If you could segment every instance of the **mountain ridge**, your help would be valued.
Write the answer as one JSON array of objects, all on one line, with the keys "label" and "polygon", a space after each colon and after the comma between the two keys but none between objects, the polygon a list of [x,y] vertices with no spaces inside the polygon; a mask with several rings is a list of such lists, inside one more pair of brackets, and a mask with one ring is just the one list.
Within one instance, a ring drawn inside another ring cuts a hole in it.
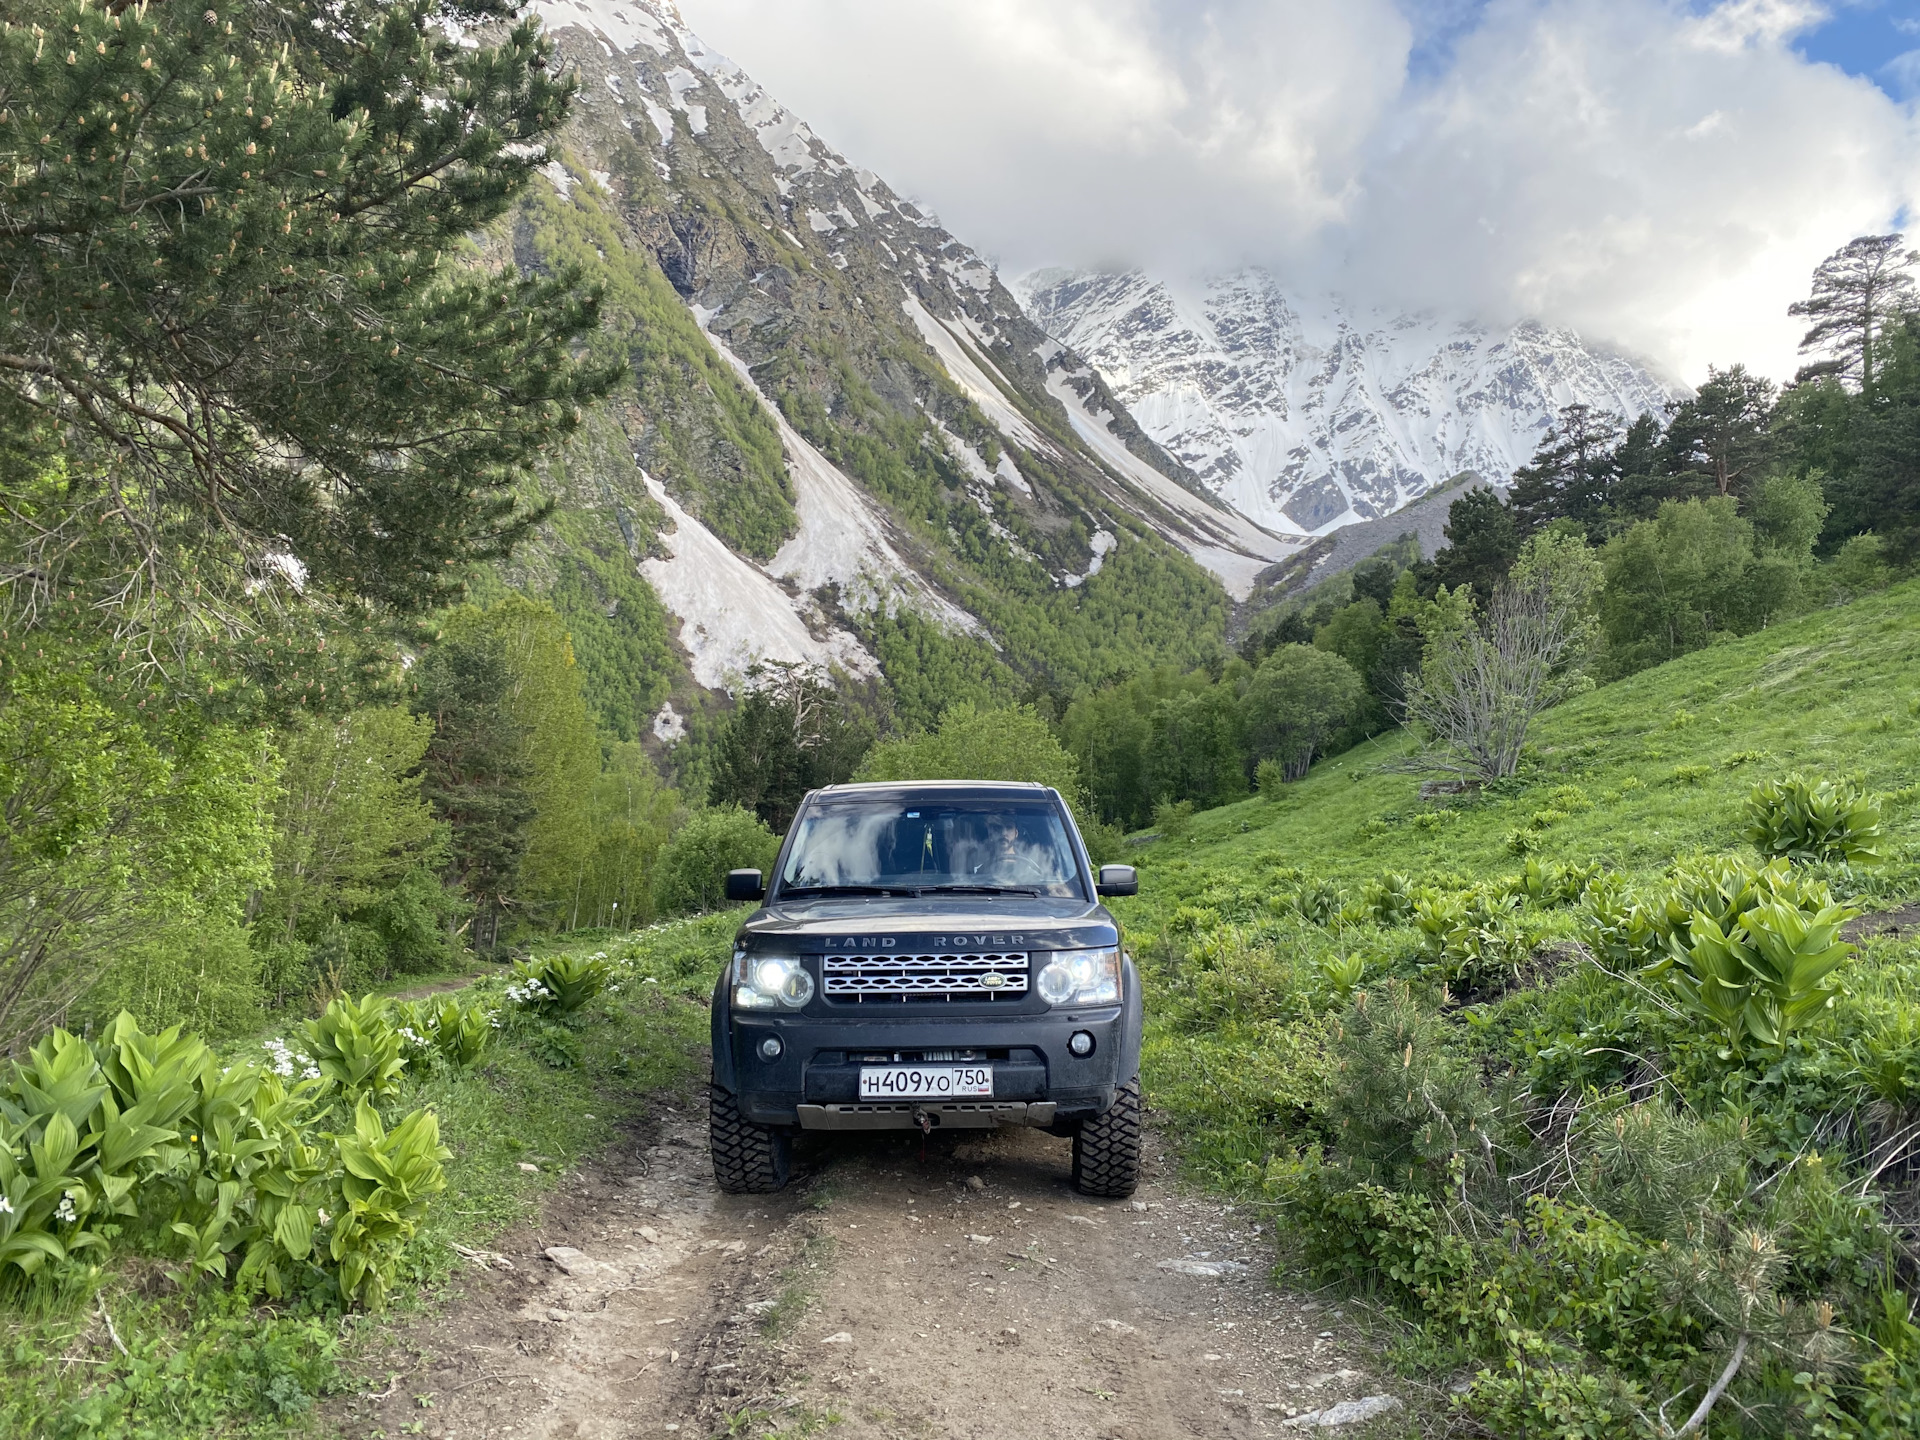
[{"label": "mountain ridge", "polygon": [[1644,363],[1533,319],[1502,327],[1290,293],[1266,270],[1252,267],[1185,285],[1144,273],[1041,269],[1020,277],[1012,287],[1037,324],[1087,357],[1147,432],[1219,495],[1261,524],[1294,533],[1322,534],[1350,523],[1380,518],[1462,471],[1500,485],[1528,459],[1559,407],[1578,400],[1629,419],[1688,392],[1659,378]]},{"label": "mountain ridge", "polygon": [[[622,664],[645,652],[646,684],[602,674],[622,734],[649,730],[637,692],[652,706],[736,687],[759,660],[830,665],[857,679],[884,678],[909,719],[963,693],[1011,695],[1034,683],[1068,690],[1142,662],[1196,663],[1223,635],[1228,591],[1244,596],[1258,573],[1299,547],[1242,517],[1151,441],[1091,366],[1035,327],[983,259],[873,174],[841,158],[737,66],[691,34],[670,6],[626,0],[537,0],[560,59],[582,83],[572,117],[503,243],[523,268],[575,265],[610,288],[601,348],[631,358],[635,380],[590,416],[584,441],[546,470],[557,519],[508,573],[509,582],[563,598],[590,628],[653,604]],[[610,577],[624,566],[639,576],[647,597]]]}]

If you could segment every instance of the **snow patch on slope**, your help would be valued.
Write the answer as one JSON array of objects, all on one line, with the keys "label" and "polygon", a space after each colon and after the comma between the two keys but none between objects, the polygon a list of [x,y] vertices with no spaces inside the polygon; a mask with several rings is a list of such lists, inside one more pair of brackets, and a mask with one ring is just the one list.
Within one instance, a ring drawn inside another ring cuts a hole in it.
[{"label": "snow patch on slope", "polygon": [[929,588],[905,563],[890,543],[883,525],[859,488],[794,428],[760,390],[750,370],[709,327],[715,313],[695,306],[692,313],[709,341],[761,403],[777,427],[788,456],[799,528],[767,565],[769,574],[794,581],[805,593],[838,586],[843,606],[859,614],[903,603],[950,631],[979,633],[979,621]]},{"label": "snow patch on slope", "polygon": [[1091,556],[1088,568],[1084,574],[1062,576],[1061,583],[1068,588],[1076,588],[1100,572],[1106,557],[1118,544],[1116,536],[1104,529],[1097,529],[1090,543]]},{"label": "snow patch on slope", "polygon": [[1270,533],[1238,513],[1215,508],[1132,453],[1111,429],[1113,416],[1107,410],[1091,411],[1064,371],[1049,370],[1046,383],[1048,392],[1061,402],[1077,435],[1108,467],[1176,515],[1195,535],[1171,534],[1166,537],[1215,574],[1236,600],[1247,598],[1259,572],[1299,548],[1300,543]]},{"label": "snow patch on slope", "polygon": [[680,507],[656,479],[642,472],[649,493],[666,511],[675,528],[659,537],[669,558],[647,557],[638,566],[669,611],[682,621],[680,641],[690,655],[693,678],[709,689],[735,688],[755,661],[772,660],[840,668],[859,676],[877,675],[878,667],[856,638],[838,628],[817,639],[796,613],[791,598],[772,579],[729,549],[718,537]]},{"label": "snow patch on slope", "polygon": [[929,312],[910,291],[903,296],[902,307],[955,382],[1005,436],[1028,449],[1047,454],[1055,453],[1055,449],[1010,401],[949,328]]},{"label": "snow patch on slope", "polygon": [[530,9],[541,16],[548,29],[557,29],[567,25],[578,25],[600,32],[622,53],[643,47],[663,56],[669,53],[668,35],[660,20],[640,5],[609,0],[591,3],[587,0],[533,0]]}]

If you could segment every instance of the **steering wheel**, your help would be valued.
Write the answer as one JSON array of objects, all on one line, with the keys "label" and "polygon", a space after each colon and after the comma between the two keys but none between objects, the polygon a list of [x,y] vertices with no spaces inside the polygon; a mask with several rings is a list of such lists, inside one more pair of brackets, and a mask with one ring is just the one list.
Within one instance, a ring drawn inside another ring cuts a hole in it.
[{"label": "steering wheel", "polygon": [[1043,867],[1029,855],[997,856],[976,868],[973,873],[977,876],[996,880],[1043,884],[1049,882],[1051,878]]}]

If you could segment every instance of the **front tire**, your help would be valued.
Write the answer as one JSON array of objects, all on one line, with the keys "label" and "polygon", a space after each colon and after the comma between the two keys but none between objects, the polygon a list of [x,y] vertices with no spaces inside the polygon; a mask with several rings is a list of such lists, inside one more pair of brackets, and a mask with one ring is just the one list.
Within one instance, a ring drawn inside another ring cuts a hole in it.
[{"label": "front tire", "polygon": [[709,1129],[710,1153],[716,1184],[721,1191],[731,1194],[762,1194],[777,1192],[789,1182],[791,1166],[791,1142],[788,1134],[751,1123],[741,1115],[735,1096],[715,1086],[710,1087]]},{"label": "front tire", "polygon": [[1125,1198],[1133,1194],[1139,1182],[1141,1154],[1142,1104],[1139,1081],[1137,1076],[1117,1091],[1113,1105],[1106,1112],[1082,1123],[1074,1136],[1072,1154],[1072,1183],[1081,1194],[1101,1198]]}]

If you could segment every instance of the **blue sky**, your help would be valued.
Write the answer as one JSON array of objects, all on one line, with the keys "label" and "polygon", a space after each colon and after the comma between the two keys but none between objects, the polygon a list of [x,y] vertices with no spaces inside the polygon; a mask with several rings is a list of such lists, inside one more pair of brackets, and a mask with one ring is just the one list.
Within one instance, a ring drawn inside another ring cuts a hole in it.
[{"label": "blue sky", "polygon": [[[1811,25],[1797,37],[1792,47],[1810,60],[1834,65],[1846,73],[1868,79],[1895,99],[1920,98],[1920,0],[1823,0],[1827,18]],[[1415,29],[1410,69],[1416,81],[1432,78],[1450,70],[1455,43],[1474,28],[1492,0],[1402,0],[1401,7]],[[1708,0],[1695,0],[1691,7],[1696,12],[1712,8]]]},{"label": "blue sky", "polygon": [[1859,0],[1835,9],[1827,22],[1802,36],[1795,47],[1810,59],[1835,65],[1849,73],[1868,78],[1897,99],[1911,98],[1920,92],[1920,0]]}]

